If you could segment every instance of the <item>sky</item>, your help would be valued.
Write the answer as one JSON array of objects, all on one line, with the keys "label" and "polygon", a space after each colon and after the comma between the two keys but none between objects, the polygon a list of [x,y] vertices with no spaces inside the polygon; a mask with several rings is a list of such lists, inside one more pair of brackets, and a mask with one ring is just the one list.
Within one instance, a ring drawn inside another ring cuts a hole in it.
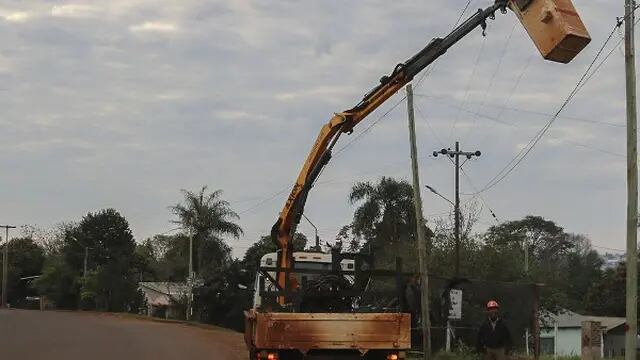
[{"label": "sky", "polygon": [[[220,189],[239,216],[244,236],[227,241],[238,257],[262,235],[268,234],[320,129],[334,113],[354,106],[379,80],[437,36],[448,34],[468,1],[464,0],[394,1],[191,0],[19,1],[0,0],[0,203],[0,221],[15,225],[33,225],[45,229],[61,222],[78,221],[87,213],[112,206],[127,218],[137,241],[174,228],[168,207],[181,201],[180,190]],[[482,156],[465,163],[461,188],[464,195],[481,190],[532,139],[564,102],[624,12],[623,2],[574,0],[594,41],[568,66],[543,60],[512,12],[489,22],[486,37],[477,29],[442,57],[415,88],[420,179],[452,199],[454,168],[448,160],[429,155],[460,140],[462,150],[482,150]],[[527,158],[506,179],[480,194],[462,196],[463,205],[476,201],[482,208],[476,232],[496,223],[487,209],[491,208],[500,221],[516,220],[532,213],[553,220],[570,232],[584,234],[601,250],[625,248],[626,196],[624,58],[620,47],[621,33],[616,31],[604,53],[613,53],[575,97]],[[384,175],[409,179],[410,168],[406,102],[401,91],[356,128],[353,135],[343,138],[336,148],[350,145],[334,157],[307,201],[306,214],[318,227],[321,240],[332,242],[340,228],[350,222],[355,207],[347,201],[350,187],[355,181],[375,181]],[[423,189],[424,213],[430,223],[452,210],[447,202]],[[492,2],[474,0],[464,16]],[[313,239],[313,229],[303,222],[299,229]]]}]

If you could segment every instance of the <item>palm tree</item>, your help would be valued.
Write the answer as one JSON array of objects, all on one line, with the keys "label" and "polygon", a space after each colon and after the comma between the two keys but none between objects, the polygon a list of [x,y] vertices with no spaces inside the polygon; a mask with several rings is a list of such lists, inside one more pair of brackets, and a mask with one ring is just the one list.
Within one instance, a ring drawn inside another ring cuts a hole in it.
[{"label": "palm tree", "polygon": [[384,176],[378,183],[364,182],[358,182],[352,187],[349,198],[352,205],[359,204],[355,211],[352,225],[354,233],[369,242],[379,246],[385,243],[396,243],[402,238],[415,236],[415,222],[413,202],[413,191],[411,185],[405,180],[397,180]]},{"label": "palm tree", "polygon": [[211,274],[231,260],[231,249],[224,241],[224,236],[231,236],[237,239],[243,234],[242,228],[233,221],[240,218],[231,208],[229,203],[221,198],[222,189],[207,193],[207,186],[203,186],[198,192],[181,190],[185,201],[169,208],[178,219],[172,222],[180,225],[193,236],[194,250],[194,258],[197,259],[194,271],[205,277]]}]

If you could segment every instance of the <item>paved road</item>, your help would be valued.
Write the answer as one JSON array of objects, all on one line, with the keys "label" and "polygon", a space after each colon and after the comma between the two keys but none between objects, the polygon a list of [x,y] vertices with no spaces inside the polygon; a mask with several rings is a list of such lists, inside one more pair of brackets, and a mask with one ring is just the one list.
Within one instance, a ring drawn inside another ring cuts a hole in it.
[{"label": "paved road", "polygon": [[46,360],[121,360],[130,359],[134,360],[203,359],[244,360],[248,358],[244,349],[241,334],[223,330],[205,329],[181,324],[156,322],[103,314],[63,312],[50,312],[11,310],[0,310],[0,358],[5,359]]}]

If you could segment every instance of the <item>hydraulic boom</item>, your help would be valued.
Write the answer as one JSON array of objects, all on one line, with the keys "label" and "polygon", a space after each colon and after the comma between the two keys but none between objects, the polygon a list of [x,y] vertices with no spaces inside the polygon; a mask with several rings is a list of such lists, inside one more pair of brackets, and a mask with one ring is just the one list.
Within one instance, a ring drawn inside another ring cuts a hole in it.
[{"label": "hydraulic boom", "polygon": [[[272,239],[279,248],[278,269],[290,269],[293,261],[292,238],[300,221],[308,195],[320,173],[330,160],[333,147],[343,133],[351,133],[354,127],[408,83],[419,73],[441,56],[450,48],[475,29],[479,27],[483,28],[483,34],[487,26],[486,19],[494,19],[496,11],[500,10],[504,15],[507,11],[509,0],[497,0],[493,5],[483,10],[481,9],[456,28],[444,38],[435,38],[423,49],[407,61],[396,66],[391,74],[382,78],[379,85],[366,94],[360,103],[352,108],[336,114],[328,123],[323,126],[311,151],[307,158],[294,186],[277,221],[272,228],[271,235]],[[296,286],[295,279],[288,277],[284,271],[278,271],[277,280],[279,289],[289,289]],[[284,296],[278,300],[281,305],[286,304]]]}]

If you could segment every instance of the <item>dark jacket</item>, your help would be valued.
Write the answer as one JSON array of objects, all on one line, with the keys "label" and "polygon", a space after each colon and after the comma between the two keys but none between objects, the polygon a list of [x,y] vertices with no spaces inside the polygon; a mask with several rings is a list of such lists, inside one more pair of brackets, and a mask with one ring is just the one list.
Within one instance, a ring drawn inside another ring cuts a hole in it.
[{"label": "dark jacket", "polygon": [[479,352],[484,352],[486,348],[496,349],[505,348],[508,352],[512,344],[511,334],[508,328],[502,319],[499,318],[492,324],[489,318],[485,320],[479,329],[476,347]]}]

